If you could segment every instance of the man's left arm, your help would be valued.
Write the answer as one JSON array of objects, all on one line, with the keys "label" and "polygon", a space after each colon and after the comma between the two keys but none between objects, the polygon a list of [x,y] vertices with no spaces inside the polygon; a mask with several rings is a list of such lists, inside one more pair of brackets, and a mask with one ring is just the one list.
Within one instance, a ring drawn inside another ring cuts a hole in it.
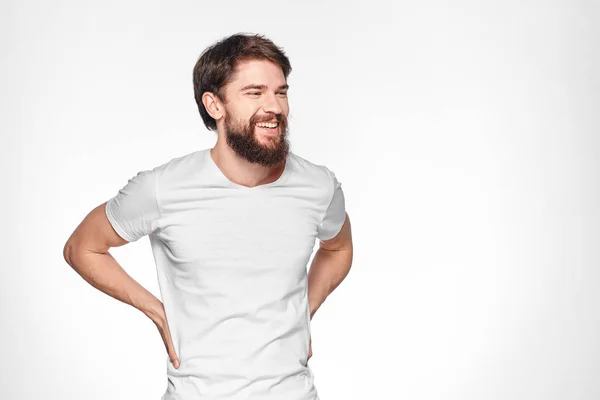
[{"label": "man's left arm", "polygon": [[350,218],[346,212],[344,223],[339,233],[334,237],[328,240],[320,241],[319,248],[315,254],[310,268],[308,274],[308,296],[311,320],[317,310],[325,300],[339,285],[348,274],[352,263],[353,253]]}]

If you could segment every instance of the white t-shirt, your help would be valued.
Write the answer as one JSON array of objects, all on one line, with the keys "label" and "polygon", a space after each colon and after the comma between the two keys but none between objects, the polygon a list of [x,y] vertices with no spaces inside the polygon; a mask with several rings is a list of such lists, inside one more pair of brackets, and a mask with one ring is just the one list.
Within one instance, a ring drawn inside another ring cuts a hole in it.
[{"label": "white t-shirt", "polygon": [[341,184],[327,167],[314,164],[289,151],[284,171],[278,180],[251,188],[231,182],[215,164],[208,148],[181,156],[152,169],[139,172],[106,203],[106,214],[115,231],[130,243],[148,234],[155,261],[160,291],[180,367],[176,369],[167,357],[167,389],[161,400],[319,400],[313,374],[307,363],[310,333],[310,318],[307,294],[307,266],[317,238],[323,240],[335,237],[345,221],[345,203]]}]

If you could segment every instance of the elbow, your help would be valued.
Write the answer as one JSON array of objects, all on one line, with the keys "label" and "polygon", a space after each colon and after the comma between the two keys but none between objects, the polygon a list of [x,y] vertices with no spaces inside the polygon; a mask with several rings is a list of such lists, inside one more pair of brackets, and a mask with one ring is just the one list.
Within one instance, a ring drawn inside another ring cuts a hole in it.
[{"label": "elbow", "polygon": [[77,239],[74,235],[70,235],[72,236],[68,239],[63,248],[63,257],[67,264],[73,267],[77,257],[81,252],[82,248],[81,244],[81,240],[77,240]]},{"label": "elbow", "polygon": [[71,266],[72,266],[73,245],[70,240],[68,241],[67,241],[63,248],[63,257],[66,262]]}]

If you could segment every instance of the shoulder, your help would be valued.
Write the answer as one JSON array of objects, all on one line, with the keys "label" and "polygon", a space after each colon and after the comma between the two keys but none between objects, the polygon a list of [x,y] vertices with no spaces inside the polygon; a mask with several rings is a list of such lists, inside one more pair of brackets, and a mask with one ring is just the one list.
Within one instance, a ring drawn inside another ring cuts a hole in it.
[{"label": "shoulder", "polygon": [[207,150],[199,150],[195,151],[169,159],[155,166],[149,171],[160,181],[167,181],[172,180],[180,176],[188,176],[192,173],[199,171],[199,163]]},{"label": "shoulder", "polygon": [[290,159],[293,163],[294,169],[302,174],[307,176],[311,181],[325,186],[329,186],[333,181],[335,175],[329,168],[324,165],[318,164],[310,161],[294,153],[290,153]]},{"label": "shoulder", "polygon": [[324,207],[327,207],[331,202],[335,194],[337,189],[341,186],[334,173],[331,169],[324,165],[313,162],[306,159],[295,154],[291,156],[294,168],[301,178],[302,186],[305,187],[310,187],[316,190],[317,196]]}]

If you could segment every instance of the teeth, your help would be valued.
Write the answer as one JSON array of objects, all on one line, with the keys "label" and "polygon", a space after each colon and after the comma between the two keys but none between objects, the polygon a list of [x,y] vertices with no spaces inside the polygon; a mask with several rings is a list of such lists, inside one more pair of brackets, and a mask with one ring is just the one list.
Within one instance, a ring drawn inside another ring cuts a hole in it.
[{"label": "teeth", "polygon": [[270,128],[274,128],[278,126],[278,123],[258,123],[257,126],[262,127]]}]

